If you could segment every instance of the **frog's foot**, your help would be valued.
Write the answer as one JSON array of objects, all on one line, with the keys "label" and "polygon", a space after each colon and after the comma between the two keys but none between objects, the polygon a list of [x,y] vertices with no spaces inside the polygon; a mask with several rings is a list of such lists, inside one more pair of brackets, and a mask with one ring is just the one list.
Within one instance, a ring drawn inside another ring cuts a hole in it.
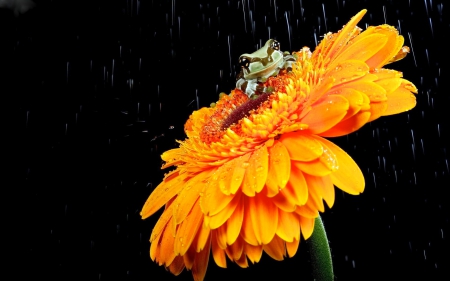
[{"label": "frog's foot", "polygon": [[257,89],[258,83],[257,79],[253,79],[247,80],[243,78],[240,78],[236,83],[236,88],[237,88],[243,91],[249,98],[253,96],[256,93]]}]

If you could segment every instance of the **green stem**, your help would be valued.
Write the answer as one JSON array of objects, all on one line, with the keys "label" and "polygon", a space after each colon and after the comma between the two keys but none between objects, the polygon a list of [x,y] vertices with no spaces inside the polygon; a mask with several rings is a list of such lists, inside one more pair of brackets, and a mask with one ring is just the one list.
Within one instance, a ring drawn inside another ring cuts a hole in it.
[{"label": "green stem", "polygon": [[322,220],[320,214],[315,220],[314,230],[310,238],[307,240],[310,248],[311,260],[313,268],[313,275],[316,281],[333,281],[334,279],[333,267],[332,262],[330,249],[328,241]]}]

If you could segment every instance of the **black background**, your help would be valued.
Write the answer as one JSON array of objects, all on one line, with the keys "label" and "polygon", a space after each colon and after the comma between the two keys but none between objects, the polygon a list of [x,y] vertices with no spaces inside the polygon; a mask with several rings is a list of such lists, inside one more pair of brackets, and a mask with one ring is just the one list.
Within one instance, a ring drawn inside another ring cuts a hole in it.
[{"label": "black background", "polygon": [[[337,31],[359,10],[367,8],[368,12],[358,26],[389,24],[398,28],[413,52],[402,61],[388,66],[403,72],[405,77],[418,87],[417,106],[409,112],[376,120],[350,136],[332,139],[355,159],[366,177],[366,189],[361,196],[349,196],[337,190],[335,207],[322,214],[332,250],[336,280],[408,280],[422,275],[425,280],[449,280],[450,203],[446,190],[450,187],[448,106],[450,102],[446,36],[450,35],[448,6],[442,1],[359,1],[355,0],[315,1],[298,0],[286,1],[145,1],[130,0],[126,1],[35,1],[35,8],[16,16],[10,9],[0,8],[1,93],[4,99],[3,109],[9,113],[6,122],[13,125],[12,131],[5,130],[5,139],[13,141],[12,148],[4,147],[5,151],[14,153],[12,185],[4,183],[6,189],[14,188],[13,200],[4,198],[5,203],[14,202],[7,214],[13,224],[2,231],[15,239],[3,241],[14,248],[12,262],[20,267],[13,274],[18,277],[42,277],[48,280],[193,280],[189,271],[175,277],[151,261],[148,253],[150,232],[160,213],[143,222],[138,214],[147,197],[162,179],[160,153],[176,146],[175,140],[184,138],[183,125],[192,111],[216,101],[220,92],[229,92],[234,86],[239,55],[256,49],[270,37],[281,42],[283,50],[298,50],[305,45],[314,48],[324,33]],[[229,262],[229,269],[218,268],[211,259],[205,280],[275,277],[279,280],[312,280],[307,245],[303,240],[295,257],[279,263],[264,255],[260,263],[243,270]]]}]

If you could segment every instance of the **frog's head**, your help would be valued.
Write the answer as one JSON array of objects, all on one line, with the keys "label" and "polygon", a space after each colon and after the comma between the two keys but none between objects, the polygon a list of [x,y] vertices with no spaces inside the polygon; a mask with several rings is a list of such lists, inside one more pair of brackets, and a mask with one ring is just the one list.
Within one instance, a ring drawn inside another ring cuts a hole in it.
[{"label": "frog's head", "polygon": [[239,59],[239,63],[241,67],[243,75],[246,80],[254,79],[263,77],[266,78],[270,76],[277,71],[277,70],[283,62],[283,54],[280,50],[280,43],[273,39],[269,39],[263,47],[253,53],[249,54],[245,54],[241,55]]}]

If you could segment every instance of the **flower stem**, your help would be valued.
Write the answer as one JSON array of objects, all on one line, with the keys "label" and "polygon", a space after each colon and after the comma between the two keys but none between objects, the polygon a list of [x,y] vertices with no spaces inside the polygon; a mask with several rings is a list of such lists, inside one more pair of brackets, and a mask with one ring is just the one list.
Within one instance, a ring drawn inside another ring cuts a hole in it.
[{"label": "flower stem", "polygon": [[320,214],[315,220],[314,230],[311,237],[308,240],[308,242],[310,249],[311,260],[313,268],[313,276],[316,281],[334,281],[334,276],[331,255],[329,244],[322,220]]}]

